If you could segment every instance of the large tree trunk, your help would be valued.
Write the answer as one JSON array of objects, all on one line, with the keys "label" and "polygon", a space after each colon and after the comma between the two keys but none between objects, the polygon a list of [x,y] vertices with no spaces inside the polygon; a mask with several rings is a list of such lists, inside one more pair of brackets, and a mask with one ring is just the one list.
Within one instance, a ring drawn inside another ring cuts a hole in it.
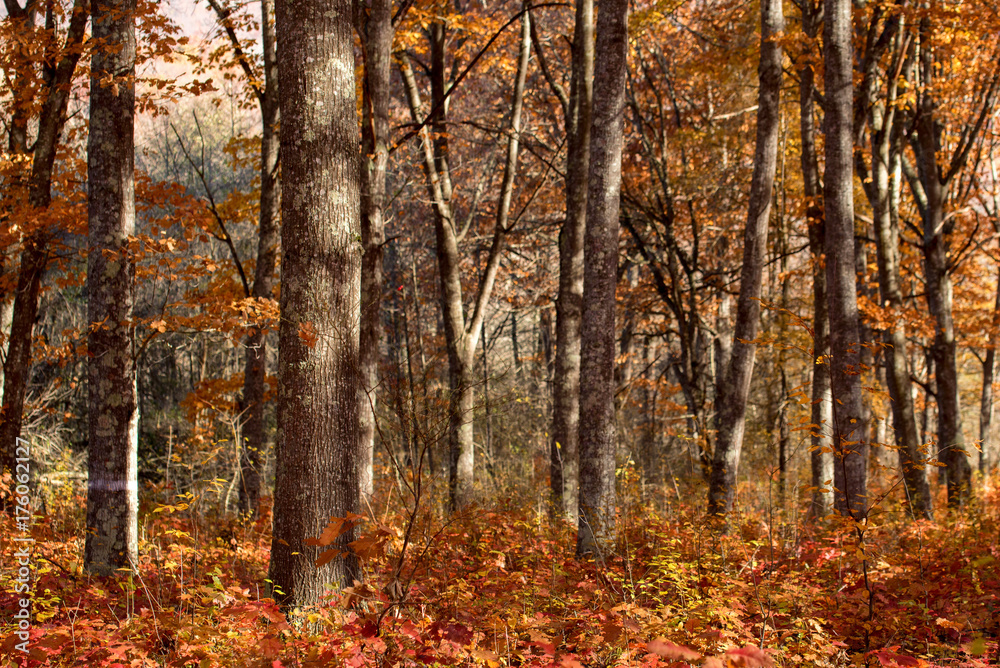
[{"label": "large tree trunk", "polygon": [[375,439],[375,405],[378,376],[381,306],[383,286],[384,209],[388,157],[391,54],[393,31],[390,0],[373,0],[369,14],[358,27],[364,49],[363,119],[361,137],[361,228],[363,253],[362,276],[362,313],[360,346],[362,385],[359,389],[359,477],[360,491],[364,499],[369,499],[373,493],[373,474]]},{"label": "large tree trunk", "polygon": [[100,0],[92,6],[92,32],[99,45],[92,57],[90,91],[90,118],[88,148],[88,212],[89,226],[87,287],[88,295],[88,412],[89,434],[87,526],[84,566],[96,575],[112,575],[119,568],[137,568],[137,540],[138,485],[137,470],[138,408],[133,322],[135,267],[128,249],[129,238],[135,231],[134,154],[135,63],[136,59],[135,0]]},{"label": "large tree trunk", "polygon": [[779,103],[783,53],[776,37],[784,30],[784,17],[780,0],[763,0],[761,4],[761,32],[759,74],[760,81],[754,166],[750,192],[749,209],[744,238],[744,251],[733,343],[726,378],[716,398],[718,434],[715,445],[708,501],[708,513],[722,515],[731,512],[735,496],[737,476],[744,433],[746,406],[753,370],[760,315],[760,299],[763,270],[766,258],[768,229],[777,156],[779,125]]},{"label": "large tree trunk", "polygon": [[[271,299],[275,282],[280,210],[280,181],[278,177],[279,143],[279,110],[277,62],[274,29],[271,19],[274,9],[273,0],[261,0],[261,26],[264,61],[264,85],[258,92],[262,118],[259,215],[256,262],[251,296],[257,299]],[[255,516],[258,509],[265,449],[264,418],[267,345],[265,331],[255,327],[247,337],[244,358],[244,378],[241,407],[243,411],[241,462],[240,511]]]},{"label": "large tree trunk", "polygon": [[[810,517],[821,518],[829,514],[833,505],[832,483],[833,477],[832,441],[830,437],[832,426],[832,401],[830,385],[829,365],[826,360],[829,352],[829,326],[825,268],[824,263],[825,227],[821,180],[819,175],[814,111],[815,89],[815,71],[811,63],[803,60],[799,68],[801,161],[804,194],[807,202],[806,212],[812,268],[813,302],[813,356],[811,388],[811,422],[810,459],[812,498]],[[804,34],[812,40],[816,38],[819,28],[819,8],[810,0],[804,0],[802,7],[802,22]]]},{"label": "large tree trunk", "polygon": [[329,586],[345,587],[361,577],[357,559],[348,546],[355,536],[349,527],[333,543],[343,553],[319,568],[315,563],[321,549],[305,540],[319,537],[332,517],[345,518],[359,510],[357,455],[361,254],[357,242],[360,235],[360,196],[351,3],[346,0],[284,0],[276,5],[276,31],[282,80],[280,137],[283,175],[282,220],[282,283],[280,297],[278,423],[273,535],[269,573],[274,597],[287,609],[317,604]]},{"label": "large tree trunk", "polygon": [[859,520],[866,515],[866,426],[860,422],[864,410],[861,386],[859,325],[854,236],[853,179],[853,81],[851,26],[851,0],[824,0],[824,47],[826,105],[825,110],[826,161],[825,176],[825,249],[830,327],[831,383],[834,402],[833,421],[835,504],[838,510]]},{"label": "large tree trunk", "polygon": [[627,30],[628,0],[602,0],[598,11],[595,51],[603,56],[595,64],[593,108],[585,237],[584,293],[587,297],[583,304],[581,326],[581,377],[587,381],[581,384],[579,440],[580,476],[579,486],[577,554],[607,553],[613,548],[616,500],[615,477],[615,408],[614,404],[615,334],[615,297],[618,260],[619,212],[628,39]]},{"label": "large tree trunk", "polygon": [[[42,227],[31,232],[23,241],[6,358],[2,410],[0,414],[0,469],[14,470],[16,439],[20,436],[24,405],[31,364],[31,338],[38,311],[41,280],[49,259],[48,243],[52,231]],[[87,0],[75,0],[61,57],[50,73],[39,115],[37,134],[34,143],[31,171],[28,180],[28,205],[37,212],[47,209],[51,202],[51,181],[59,141],[66,117],[72,79],[82,51],[81,47],[89,19]]]},{"label": "large tree trunk", "polygon": [[579,466],[580,332],[583,297],[584,238],[586,223],[594,59],[593,29],[593,0],[577,0],[572,59],[571,85],[566,127],[568,147],[566,170],[566,219],[559,236],[560,267],[558,296],[556,302],[556,354],[553,390],[553,416],[550,465],[552,498],[555,506],[561,509],[574,525],[577,521]]}]

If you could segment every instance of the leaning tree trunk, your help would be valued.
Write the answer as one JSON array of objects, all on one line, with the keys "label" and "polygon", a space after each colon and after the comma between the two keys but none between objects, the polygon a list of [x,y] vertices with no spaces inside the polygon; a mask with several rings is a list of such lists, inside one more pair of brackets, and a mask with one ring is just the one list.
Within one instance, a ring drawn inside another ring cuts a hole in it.
[{"label": "leaning tree trunk", "polygon": [[[251,296],[259,300],[271,298],[274,285],[279,235],[278,223],[280,215],[280,181],[278,176],[279,126],[278,76],[274,28],[271,22],[274,8],[273,0],[261,0],[261,24],[264,70],[264,87],[257,89],[262,116],[259,216],[256,263]],[[241,407],[244,412],[242,428],[241,467],[241,481],[239,507],[242,513],[257,514],[262,483],[262,471],[265,451],[264,420],[267,344],[265,331],[255,326],[247,337],[244,358],[244,379]]]},{"label": "leaning tree trunk", "polygon": [[780,91],[783,53],[777,37],[784,29],[784,17],[780,0],[763,0],[761,4],[761,31],[759,77],[760,81],[755,154],[747,222],[744,237],[744,251],[733,344],[725,380],[716,397],[718,433],[713,459],[707,508],[711,514],[724,515],[731,511],[735,496],[737,475],[743,439],[746,409],[753,369],[760,315],[760,299],[763,270],[766,258],[768,229],[777,159]]},{"label": "leaning tree trunk", "polygon": [[[800,89],[800,117],[801,163],[812,268],[813,304],[813,356],[811,388],[811,422],[810,459],[812,498],[810,517],[823,518],[829,514],[833,505],[832,483],[833,477],[832,441],[830,437],[832,426],[832,402],[828,358],[829,349],[829,326],[826,278],[823,256],[825,241],[825,226],[821,183],[818,165],[814,108],[815,92],[815,71],[811,63],[804,61],[799,69]],[[816,38],[819,27],[819,8],[810,0],[804,0],[802,7],[803,32],[812,40]]]},{"label": "leaning tree trunk", "polygon": [[834,406],[833,425],[835,504],[839,511],[861,520],[866,514],[866,460],[865,425],[860,422],[864,409],[861,387],[859,325],[855,263],[853,190],[853,80],[851,26],[851,0],[824,0],[824,50],[826,104],[825,111],[826,160],[825,177],[825,249],[830,327],[831,381]]},{"label": "leaning tree trunk", "polygon": [[628,39],[628,0],[602,0],[598,12],[595,52],[603,56],[595,64],[593,108],[585,239],[584,293],[587,297],[583,304],[581,326],[581,377],[587,381],[581,384],[579,440],[580,471],[577,554],[606,553],[613,548],[616,501],[615,478],[615,407],[614,403],[615,333],[615,297],[618,260],[619,212]]},{"label": "leaning tree trunk", "polygon": [[359,389],[359,486],[363,499],[370,499],[374,490],[375,404],[378,375],[381,305],[383,286],[383,248],[385,243],[384,218],[386,179],[388,159],[391,52],[393,36],[391,0],[374,0],[371,5],[370,14],[358,28],[364,47],[363,119],[361,137],[361,240],[363,249],[362,280],[362,313],[360,343],[362,385]]},{"label": "leaning tree trunk", "polygon": [[280,136],[283,178],[281,248],[282,283],[280,295],[278,421],[273,531],[269,576],[274,597],[287,609],[317,604],[329,586],[346,587],[361,576],[356,557],[349,546],[355,534],[348,524],[332,545],[342,553],[319,567],[315,564],[322,548],[306,540],[319,537],[332,517],[346,518],[359,510],[357,455],[361,254],[357,243],[360,236],[360,195],[351,3],[347,0],[285,0],[276,4],[276,34],[282,81]]},{"label": "leaning tree trunk", "polygon": [[552,498],[555,506],[562,509],[573,524],[577,521],[579,473],[580,330],[583,299],[584,238],[586,222],[594,58],[593,33],[593,0],[578,0],[576,4],[576,21],[572,51],[571,85],[566,127],[568,147],[566,185],[566,219],[559,236],[560,267],[558,295],[556,302],[556,355],[553,388],[553,417],[550,460]]},{"label": "leaning tree trunk", "polygon": [[91,58],[90,113],[88,148],[88,217],[89,221],[87,287],[88,295],[88,413],[89,435],[87,525],[84,566],[95,575],[113,575],[117,569],[137,567],[137,527],[138,493],[137,464],[138,407],[133,318],[135,267],[128,249],[129,237],[135,233],[134,160],[134,129],[136,41],[135,30],[136,0],[101,0],[92,4],[92,35],[99,45]]}]

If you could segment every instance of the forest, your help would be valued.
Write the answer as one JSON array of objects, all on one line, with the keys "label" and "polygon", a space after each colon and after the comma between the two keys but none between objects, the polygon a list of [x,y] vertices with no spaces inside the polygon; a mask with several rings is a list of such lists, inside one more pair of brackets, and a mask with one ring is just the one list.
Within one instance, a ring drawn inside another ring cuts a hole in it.
[{"label": "forest", "polygon": [[2,154],[0,176],[0,667],[325,666],[749,667],[969,667],[1000,665],[1000,419],[995,419],[1000,300],[1000,0],[5,0],[0,16]]}]

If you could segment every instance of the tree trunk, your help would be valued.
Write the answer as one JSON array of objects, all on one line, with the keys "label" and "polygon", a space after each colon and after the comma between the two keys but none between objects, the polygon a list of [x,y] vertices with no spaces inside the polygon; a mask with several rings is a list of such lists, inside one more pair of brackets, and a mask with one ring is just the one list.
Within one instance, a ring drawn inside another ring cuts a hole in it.
[{"label": "tree trunk", "polygon": [[[530,19],[526,12],[523,16],[518,66],[513,89],[506,157],[497,205],[493,237],[470,317],[466,319],[462,288],[459,248],[460,237],[451,205],[452,188],[448,163],[447,129],[444,116],[446,27],[438,21],[431,25],[431,80],[434,138],[425,127],[420,132],[423,151],[423,167],[435,213],[436,243],[442,312],[449,363],[449,379],[451,395],[449,403],[449,504],[452,510],[463,508],[474,499],[474,451],[473,428],[474,386],[473,364],[486,308],[498,273],[509,222],[509,214],[518,159],[520,126],[530,46]],[[415,123],[422,123],[419,89],[406,55],[401,53],[399,64],[411,117]]]},{"label": "tree trunk", "polygon": [[[24,405],[31,364],[31,337],[38,310],[41,280],[49,259],[48,244],[51,231],[43,228],[31,232],[23,241],[6,358],[2,410],[0,414],[0,469],[14,470],[16,439],[20,436]],[[41,105],[28,184],[28,205],[36,211],[47,209],[51,202],[51,185],[53,168],[60,137],[65,123],[72,79],[82,51],[81,47],[89,20],[88,3],[84,0],[75,0],[72,11],[62,56],[54,67],[45,89],[46,96]]]},{"label": "tree trunk", "polygon": [[352,528],[343,532],[332,545],[343,553],[319,568],[315,563],[322,549],[305,541],[320,536],[332,517],[345,518],[359,510],[358,463],[358,418],[360,290],[361,286],[360,195],[351,3],[344,0],[286,0],[276,5],[276,35],[282,72],[280,144],[283,180],[281,247],[282,284],[280,298],[278,420],[273,536],[269,572],[273,596],[287,609],[317,604],[329,586],[342,589],[361,577],[356,557],[348,546],[355,536]]},{"label": "tree trunk", "polygon": [[614,404],[615,334],[615,296],[618,259],[619,214],[628,39],[627,30],[628,0],[602,0],[597,20],[595,52],[603,55],[595,64],[593,108],[585,232],[584,293],[588,297],[583,303],[581,322],[581,377],[588,381],[580,387],[579,461],[579,483],[577,554],[607,554],[613,549],[616,500],[615,479],[615,408]]},{"label": "tree trunk", "polygon": [[393,31],[390,0],[373,0],[368,17],[358,27],[364,50],[363,120],[361,138],[361,228],[363,252],[362,277],[361,365],[362,385],[359,389],[359,485],[363,499],[370,499],[373,493],[373,471],[376,427],[374,411],[378,378],[381,302],[383,287],[383,248],[385,243],[384,220],[386,177],[388,162],[390,83]]},{"label": "tree trunk", "polygon": [[580,335],[583,296],[584,238],[586,224],[594,63],[593,0],[577,0],[572,59],[570,97],[566,125],[568,147],[566,170],[566,219],[559,236],[560,266],[558,296],[556,302],[556,354],[553,390],[553,415],[550,462],[552,499],[555,507],[561,508],[572,524],[577,522],[579,483]]},{"label": "tree trunk", "polygon": [[[276,46],[271,18],[274,10],[273,0],[261,0],[261,26],[264,61],[264,86],[259,92],[262,120],[259,215],[256,262],[251,296],[258,300],[271,298],[274,285],[279,235],[278,223],[280,215],[280,182],[278,176],[279,144],[279,109]],[[255,327],[247,337],[244,361],[244,379],[241,408],[244,412],[242,427],[240,511],[256,516],[259,504],[265,448],[264,421],[267,345],[265,331]]]},{"label": "tree trunk", "polygon": [[[918,31],[919,57],[918,61],[919,81],[910,145],[917,159],[917,175],[908,170],[907,177],[921,213],[923,228],[923,264],[928,308],[936,326],[932,349],[935,371],[936,398],[938,413],[938,450],[947,467],[948,506],[961,507],[969,500],[971,491],[971,470],[962,432],[957,363],[957,345],[954,328],[951,275],[956,269],[957,257],[952,253],[951,239],[956,217],[945,213],[953,180],[966,166],[973,151],[993,114],[1000,85],[1000,70],[993,68],[986,79],[975,83],[971,105],[975,111],[961,127],[946,127],[944,116],[937,113],[938,102],[935,97],[937,71],[940,65],[935,54],[936,37],[932,13],[921,15]],[[945,137],[959,137],[948,160]]]},{"label": "tree trunk", "polygon": [[866,459],[865,425],[860,422],[864,410],[861,387],[860,348],[854,237],[853,179],[853,103],[851,21],[851,0],[824,0],[824,47],[826,106],[825,111],[826,161],[825,178],[825,249],[830,327],[831,383],[834,402],[833,425],[835,504],[838,510],[858,520],[866,515]]},{"label": "tree trunk", "polygon": [[[918,429],[911,385],[911,372],[907,363],[907,345],[906,330],[902,314],[904,303],[901,286],[898,213],[892,206],[899,203],[892,195],[900,184],[898,147],[894,145],[896,114],[894,103],[898,87],[895,81],[889,81],[886,106],[872,111],[871,126],[871,166],[870,175],[861,161],[860,179],[864,182],[873,213],[881,306],[889,312],[890,329],[883,330],[885,376],[890,398],[900,470],[903,477],[907,499],[914,517],[931,518],[932,503]],[[859,151],[857,160],[863,160]]]},{"label": "tree trunk", "polygon": [[1000,339],[998,332],[1000,328],[1000,275],[998,275],[997,290],[990,337],[990,345],[983,362],[983,377],[981,394],[980,417],[980,451],[978,469],[983,478],[988,475],[991,462],[990,454],[992,435],[992,425],[995,411],[994,406],[993,384],[996,367],[996,349]]},{"label": "tree trunk", "polygon": [[746,407],[753,370],[760,315],[760,299],[763,270],[766,258],[768,228],[777,158],[779,123],[779,102],[783,53],[776,38],[784,29],[784,18],[780,0],[763,0],[761,4],[761,32],[759,73],[760,85],[754,164],[747,221],[744,238],[744,251],[733,343],[726,379],[716,398],[718,432],[713,459],[707,510],[712,514],[724,515],[732,511],[744,431]]},{"label": "tree trunk", "polygon": [[[810,459],[812,498],[809,516],[820,519],[830,513],[833,503],[832,485],[833,475],[832,441],[830,437],[832,426],[832,402],[828,361],[829,343],[829,326],[824,253],[825,239],[825,227],[821,180],[819,176],[814,108],[815,90],[815,69],[809,61],[803,61],[799,68],[801,163],[812,269],[813,303],[813,356],[811,388],[811,424]],[[802,7],[802,22],[804,34],[812,40],[816,38],[819,28],[819,8],[810,0],[804,0]]]},{"label": "tree trunk", "polygon": [[138,406],[133,317],[135,266],[128,249],[129,237],[135,233],[134,162],[134,130],[136,39],[135,32],[136,0],[102,0],[92,5],[92,35],[99,45],[92,56],[90,91],[90,117],[88,147],[88,218],[89,222],[87,283],[88,301],[88,413],[89,435],[87,525],[84,567],[96,575],[113,575],[118,568],[137,568],[137,541],[138,484],[137,469]]}]

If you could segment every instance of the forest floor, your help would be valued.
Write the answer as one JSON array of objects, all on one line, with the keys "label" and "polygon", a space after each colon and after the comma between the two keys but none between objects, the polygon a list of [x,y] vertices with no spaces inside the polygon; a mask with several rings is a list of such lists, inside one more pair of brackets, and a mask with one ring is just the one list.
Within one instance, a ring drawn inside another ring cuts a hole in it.
[{"label": "forest floor", "polygon": [[[0,615],[0,666],[395,666],[400,665],[565,666],[983,666],[1000,664],[1000,492],[984,494],[962,513],[938,512],[939,521],[908,522],[897,508],[872,513],[859,546],[858,527],[831,520],[818,527],[779,513],[737,513],[725,534],[709,524],[692,492],[690,505],[674,499],[646,505],[627,493],[619,517],[620,537],[616,553],[597,560],[574,558],[575,531],[534,508],[480,505],[445,521],[441,512],[420,507],[415,515],[384,500],[376,519],[362,522],[356,549],[362,556],[366,581],[332,598],[328,605],[303,613],[309,624],[291,624],[264,593],[270,535],[268,514],[253,523],[217,517],[191,496],[168,503],[142,502],[139,572],[108,579],[89,577],[81,567],[84,496],[69,488],[49,501],[34,526],[32,614],[28,655],[19,651],[15,625],[16,527],[9,517],[0,518]],[[413,527],[407,549],[401,550],[411,514]]]}]

